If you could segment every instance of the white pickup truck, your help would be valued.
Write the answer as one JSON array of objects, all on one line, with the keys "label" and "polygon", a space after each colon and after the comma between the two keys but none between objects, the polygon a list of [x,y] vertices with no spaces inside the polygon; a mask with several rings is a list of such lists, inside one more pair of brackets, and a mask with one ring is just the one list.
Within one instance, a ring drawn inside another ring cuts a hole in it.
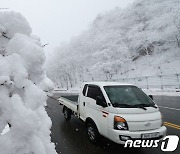
[{"label": "white pickup truck", "polygon": [[155,140],[159,140],[166,136],[166,128],[163,124],[162,116],[157,105],[154,103],[153,99],[146,95],[142,90],[137,87],[133,85],[129,84],[110,82],[87,82],[82,85],[82,88],[79,95],[63,96],[58,99],[63,106],[63,110],[64,116],[66,120],[70,120],[73,113],[75,115],[83,121],[84,121],[87,129],[88,138],[89,138],[91,142],[97,142],[101,135],[115,142],[120,144],[124,144],[126,140],[148,139]]}]

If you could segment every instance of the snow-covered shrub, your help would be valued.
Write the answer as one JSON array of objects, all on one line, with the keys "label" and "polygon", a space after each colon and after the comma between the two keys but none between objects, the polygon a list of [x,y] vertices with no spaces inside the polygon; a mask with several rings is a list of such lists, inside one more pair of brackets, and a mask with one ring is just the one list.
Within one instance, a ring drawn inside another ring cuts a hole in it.
[{"label": "snow-covered shrub", "polygon": [[27,21],[21,14],[13,12],[0,12],[0,134],[8,123],[11,125],[10,131],[4,134],[0,135],[0,152],[2,154],[56,154],[55,147],[50,138],[50,129],[52,124],[50,119],[47,114],[44,107],[46,106],[47,94],[51,92],[53,88],[53,83],[47,78],[46,73],[44,67],[45,59],[45,55],[39,40],[35,36],[31,35],[31,29]]}]

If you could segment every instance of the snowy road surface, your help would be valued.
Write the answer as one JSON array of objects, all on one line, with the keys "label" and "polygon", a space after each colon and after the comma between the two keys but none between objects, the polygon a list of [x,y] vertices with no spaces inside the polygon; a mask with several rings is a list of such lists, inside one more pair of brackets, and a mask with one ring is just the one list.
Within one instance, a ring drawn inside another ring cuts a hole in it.
[{"label": "snowy road surface", "polygon": [[[157,148],[144,148],[140,149],[136,148],[125,148],[121,145],[116,144],[104,138],[102,139],[98,145],[92,145],[87,138],[84,123],[75,117],[72,118],[70,122],[66,122],[64,119],[62,112],[62,106],[58,105],[58,103],[56,100],[49,98],[48,101],[48,106],[47,110],[49,115],[52,120],[53,125],[51,131],[52,131],[51,138],[52,136],[52,140],[56,145],[56,149],[58,153],[59,154],[103,154],[124,153],[128,154],[132,153],[145,154],[156,154],[165,153],[160,150],[160,146]],[[168,130],[168,134],[177,135],[178,135],[180,139],[180,110],[176,110],[180,108],[180,97],[155,96],[154,99],[159,106],[161,106],[160,109],[163,114],[164,120],[166,124]],[[180,152],[180,144],[179,142],[178,149],[177,148],[174,152],[174,154],[179,154]]]}]

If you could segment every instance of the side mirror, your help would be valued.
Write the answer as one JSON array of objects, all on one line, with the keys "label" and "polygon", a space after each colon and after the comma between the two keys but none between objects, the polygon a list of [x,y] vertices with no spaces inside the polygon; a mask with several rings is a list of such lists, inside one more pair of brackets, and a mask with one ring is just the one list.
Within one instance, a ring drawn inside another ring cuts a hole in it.
[{"label": "side mirror", "polygon": [[149,95],[149,96],[153,101],[153,95]]},{"label": "side mirror", "polygon": [[102,106],[103,107],[107,107],[107,104],[104,98],[100,96],[97,96],[96,100],[96,104]]}]

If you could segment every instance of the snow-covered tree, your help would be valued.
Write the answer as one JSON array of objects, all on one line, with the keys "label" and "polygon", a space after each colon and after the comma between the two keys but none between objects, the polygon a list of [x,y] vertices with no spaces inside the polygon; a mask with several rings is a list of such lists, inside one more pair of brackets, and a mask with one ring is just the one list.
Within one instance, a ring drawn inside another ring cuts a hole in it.
[{"label": "snow-covered tree", "polygon": [[[46,73],[44,67],[45,59],[45,55],[42,47],[41,46],[39,38],[31,34],[31,29],[28,23],[24,17],[20,14],[12,11],[8,12],[1,11],[0,14],[0,135],[0,153],[3,154],[56,154],[55,147],[50,138],[50,130],[52,123],[45,110],[47,95],[49,93],[53,90],[53,84],[51,80],[46,77]],[[2,133],[3,130],[8,123],[11,127],[8,133]]]}]

